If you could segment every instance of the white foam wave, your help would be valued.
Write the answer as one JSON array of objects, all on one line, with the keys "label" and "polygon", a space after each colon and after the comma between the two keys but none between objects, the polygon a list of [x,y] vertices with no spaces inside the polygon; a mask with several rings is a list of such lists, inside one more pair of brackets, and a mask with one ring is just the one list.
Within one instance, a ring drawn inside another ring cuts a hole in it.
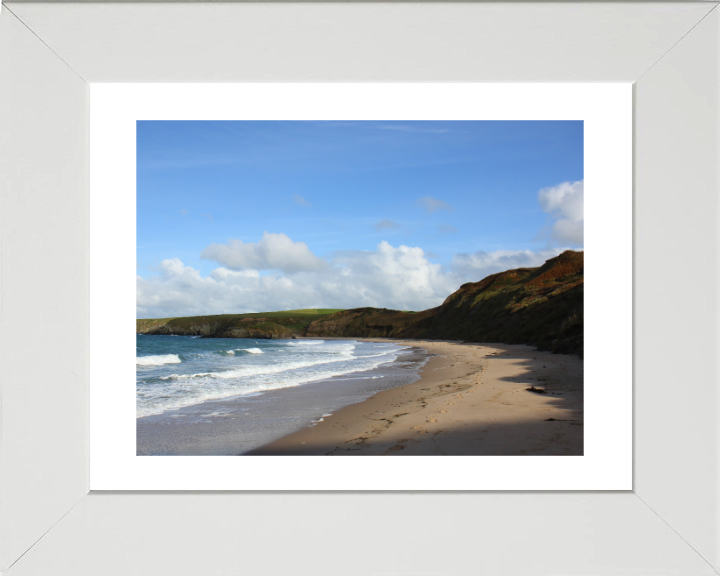
[{"label": "white foam wave", "polygon": [[210,376],[216,374],[209,372],[203,372],[205,373],[185,374],[172,374],[168,376],[160,376],[159,379],[163,380],[180,379],[184,379],[200,377],[205,377]]},{"label": "white foam wave", "polygon": [[136,357],[136,365],[143,366],[158,366],[166,364],[174,364],[183,362],[177,354],[168,354],[164,355],[146,356]]},{"label": "white foam wave", "polygon": [[[138,406],[138,416],[145,416],[156,414],[209,400],[240,396],[248,396],[276,389],[298,386],[310,382],[327,379],[338,375],[338,371],[325,369],[305,374],[289,374],[276,377],[244,382],[218,379],[214,378],[217,374],[198,374],[192,376],[210,376],[210,378],[193,378],[174,380],[170,388],[162,388],[155,391],[154,395],[163,393],[162,401],[156,395],[154,400],[140,402]],[[355,368],[361,370],[376,367],[378,363],[372,363],[376,366],[371,365]]]},{"label": "white foam wave", "polygon": [[354,358],[349,358],[345,355],[333,358],[325,358],[318,360],[310,360],[269,364],[246,366],[236,369],[213,373],[213,377],[224,379],[232,379],[241,377],[266,375],[283,373],[306,368],[312,368],[330,364],[352,361]]},{"label": "white foam wave", "polygon": [[[308,359],[291,362],[278,362],[271,364],[264,364],[243,366],[235,369],[213,372],[205,372],[190,374],[173,374],[159,378],[163,380],[172,379],[186,379],[210,376],[217,379],[227,380],[275,375],[286,373],[290,374],[299,369],[320,368],[331,364],[350,362],[357,360],[365,363],[373,359],[372,367],[394,359],[395,355],[387,353],[369,355],[361,357],[352,357],[348,351],[343,350],[336,356],[317,359]],[[351,367],[349,370],[342,369],[334,370],[332,375],[341,375],[353,372],[359,368]],[[375,358],[383,358],[378,364]],[[379,378],[382,376],[374,376],[370,378]]]},{"label": "white foam wave", "polygon": [[287,345],[292,346],[313,346],[323,344],[325,343],[325,340],[293,340],[295,341],[288,342]]},{"label": "white foam wave", "polygon": [[262,354],[264,353],[261,349],[257,348],[248,348],[246,349],[236,349],[236,351],[244,351],[253,354]]},{"label": "white foam wave", "polygon": [[[138,396],[138,416],[157,414],[210,400],[233,397],[244,397],[282,388],[292,387],[315,381],[346,375],[359,371],[371,370],[397,357],[398,347],[388,348],[379,353],[350,357],[346,355],[347,351],[354,349],[356,342],[316,341],[327,345],[327,351],[321,347],[291,358],[285,355],[279,357],[271,353],[253,358],[253,362],[223,371],[165,375],[159,377],[163,384],[149,390],[149,398]],[[249,349],[235,349],[245,351]]]}]

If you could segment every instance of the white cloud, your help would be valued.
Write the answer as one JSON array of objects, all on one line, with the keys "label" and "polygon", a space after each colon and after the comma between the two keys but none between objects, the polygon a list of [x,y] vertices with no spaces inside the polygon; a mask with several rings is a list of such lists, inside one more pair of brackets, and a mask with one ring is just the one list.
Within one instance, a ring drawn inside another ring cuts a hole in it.
[{"label": "white cloud", "polygon": [[340,290],[347,295],[348,302],[358,302],[351,307],[368,306],[415,310],[422,310],[438,305],[451,292],[457,288],[455,279],[450,275],[444,273],[441,264],[431,264],[421,248],[404,246],[394,247],[384,240],[373,252],[366,251],[348,252],[339,255],[333,260],[334,270],[342,270]]},{"label": "white cloud", "polygon": [[384,241],[373,251],[351,251],[340,254],[325,269],[300,271],[290,276],[261,275],[255,270],[236,271],[225,267],[215,269],[206,277],[177,259],[162,261],[158,276],[137,279],[137,313],[139,318],[249,312],[316,307],[352,308],[369,306],[411,310],[422,310],[438,305],[460,285],[453,274],[445,273],[440,265],[430,263],[421,248],[403,246],[395,247]]},{"label": "white cloud", "polygon": [[501,250],[490,252],[478,251],[472,254],[463,253],[455,255],[450,265],[451,270],[459,277],[470,278],[464,281],[479,281],[491,274],[517,268],[539,267],[547,260],[554,257],[563,252],[567,248],[558,248],[535,252],[528,250],[519,251]]},{"label": "white cloud", "polygon": [[296,194],[293,195],[294,202],[299,205],[305,206],[309,206],[310,204],[304,197],[296,193]]},{"label": "white cloud", "polygon": [[401,246],[395,247],[383,240],[373,251],[349,251],[338,253],[328,265],[319,270],[304,270],[290,275],[260,275],[257,270],[233,270],[227,267],[219,267],[204,277],[195,269],[176,259],[162,261],[158,276],[137,279],[137,313],[140,318],[269,311],[317,307],[352,308],[369,306],[409,310],[424,310],[439,305],[465,282],[478,281],[490,274],[513,268],[538,266],[563,250],[477,252],[473,254],[457,254],[448,270],[428,260],[428,254],[418,247]]},{"label": "white cloud", "polygon": [[282,233],[276,234],[264,232],[262,239],[256,243],[245,243],[239,240],[231,240],[226,244],[212,244],[204,249],[201,254],[201,258],[214,261],[228,268],[235,270],[251,269],[256,270],[280,270],[287,273],[311,270],[320,270],[327,266],[326,262],[313,254],[304,242],[293,242],[289,237]]},{"label": "white cloud", "polygon": [[425,196],[417,201],[417,205],[424,206],[427,213],[432,213],[439,210],[454,210],[454,207],[447,203],[441,200],[434,198],[430,196]]},{"label": "white cloud", "polygon": [[541,189],[538,194],[538,199],[543,210],[551,214],[556,220],[553,226],[552,235],[555,240],[577,244],[583,244],[584,228],[584,181],[580,180],[573,183],[565,182],[553,187]]},{"label": "white cloud", "polygon": [[204,277],[194,268],[185,265],[177,258],[162,261],[159,266],[161,274],[146,279],[141,277],[137,278],[137,317],[163,317],[185,315],[197,315],[209,313],[219,313],[227,307],[241,305],[242,299],[248,297],[249,282],[257,281],[259,274],[255,271],[237,272],[221,268],[213,271],[210,276]]}]

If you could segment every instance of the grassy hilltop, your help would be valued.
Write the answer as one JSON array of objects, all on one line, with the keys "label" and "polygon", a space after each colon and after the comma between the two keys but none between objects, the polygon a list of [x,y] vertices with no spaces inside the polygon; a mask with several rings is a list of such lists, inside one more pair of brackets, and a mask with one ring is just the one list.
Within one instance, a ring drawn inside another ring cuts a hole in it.
[{"label": "grassy hilltop", "polygon": [[528,344],[553,352],[583,355],[584,253],[568,250],[537,268],[520,268],[491,275],[480,281],[465,284],[447,298],[441,306],[420,312],[412,313],[378,308],[300,310],[251,314],[208,316],[137,321],[138,333],[157,334],[200,334],[207,337],[287,338],[297,335],[304,336],[385,337],[466,340],[476,342],[494,342]]}]

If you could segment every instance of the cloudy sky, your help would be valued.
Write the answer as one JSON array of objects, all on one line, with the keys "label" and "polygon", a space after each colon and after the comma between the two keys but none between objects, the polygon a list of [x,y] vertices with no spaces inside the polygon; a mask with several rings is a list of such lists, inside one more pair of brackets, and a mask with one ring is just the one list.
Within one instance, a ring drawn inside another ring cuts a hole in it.
[{"label": "cloudy sky", "polygon": [[139,318],[268,311],[313,307],[344,308],[371,306],[420,311],[438,305],[460,285],[506,269],[538,265],[567,248],[583,249],[583,122],[191,122],[141,122],[137,126],[137,314]]}]

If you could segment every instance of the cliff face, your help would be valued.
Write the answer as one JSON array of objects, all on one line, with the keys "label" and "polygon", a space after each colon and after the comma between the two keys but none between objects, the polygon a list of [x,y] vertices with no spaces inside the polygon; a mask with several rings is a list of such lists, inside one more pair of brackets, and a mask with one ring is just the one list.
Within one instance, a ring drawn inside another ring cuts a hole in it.
[{"label": "cliff face", "polygon": [[466,284],[448,298],[426,322],[409,330],[425,337],[459,339],[473,341],[536,345],[539,349],[562,353],[583,355],[584,256],[582,252],[566,251],[538,268],[523,268],[492,275],[479,282]]},{"label": "cliff face", "polygon": [[311,322],[305,333],[309,336],[381,336],[407,338],[447,339],[486,342],[520,343],[534,345],[541,349],[561,353],[583,355],[583,284],[584,256],[582,252],[567,251],[537,268],[521,268],[492,275],[478,282],[466,284],[447,298],[440,307],[414,314],[370,308],[342,311]]}]

